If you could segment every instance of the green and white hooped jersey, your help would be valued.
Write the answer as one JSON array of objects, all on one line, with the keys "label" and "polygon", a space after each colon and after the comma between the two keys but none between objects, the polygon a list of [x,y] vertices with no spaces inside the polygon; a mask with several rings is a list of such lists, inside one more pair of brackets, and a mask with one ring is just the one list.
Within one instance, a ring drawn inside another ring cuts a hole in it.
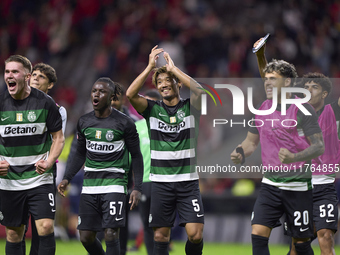
[{"label": "green and white hooped jersey", "polygon": [[46,160],[48,157],[50,148],[52,143],[50,133],[58,131],[62,129],[62,122],[59,110],[52,98],[42,92],[32,88],[30,95],[23,100],[14,100],[9,94],[7,90],[0,95],[0,160],[6,160],[10,165],[7,176],[0,176],[0,189],[5,190],[25,190],[46,184],[53,184],[53,177],[52,168],[41,175],[35,172],[36,168],[35,163],[41,159]]},{"label": "green and white hooped jersey", "polygon": [[162,101],[157,101],[148,100],[148,107],[142,114],[146,120],[148,125],[150,141],[151,157],[150,180],[157,182],[174,182],[194,180],[199,178],[196,168],[196,151],[200,113],[199,111],[190,105],[190,99],[183,100],[181,99],[177,105],[173,107],[166,106]]},{"label": "green and white hooped jersey", "polygon": [[82,147],[86,147],[86,153],[85,170],[82,193],[85,194],[99,194],[116,192],[117,193],[127,193],[127,188],[129,165],[129,153],[126,144],[126,140],[131,140],[138,139],[136,128],[132,120],[124,114],[114,109],[108,118],[97,118],[93,111],[84,115],[79,119],[78,126],[78,142]]}]

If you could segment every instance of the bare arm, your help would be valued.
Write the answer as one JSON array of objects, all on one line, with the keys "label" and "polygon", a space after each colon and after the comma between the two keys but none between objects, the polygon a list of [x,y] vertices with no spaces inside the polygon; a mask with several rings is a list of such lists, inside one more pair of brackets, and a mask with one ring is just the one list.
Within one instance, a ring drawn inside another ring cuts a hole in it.
[{"label": "bare arm", "polygon": [[322,133],[317,133],[307,137],[308,141],[309,141],[310,145],[309,147],[302,151],[297,153],[292,153],[288,150],[284,148],[281,148],[279,152],[279,158],[282,163],[290,163],[294,162],[307,161],[317,157],[323,154],[324,152],[324,144],[323,137]]},{"label": "bare arm", "polygon": [[167,70],[171,72],[179,79],[182,84],[188,88],[189,88],[192,93],[190,99],[190,103],[198,110],[202,109],[201,108],[201,95],[205,92],[202,90],[202,86],[198,83],[192,78],[186,74],[177,67],[174,64],[170,56],[167,52],[164,52],[164,57],[167,63]]},{"label": "bare arm", "polygon": [[3,161],[0,161],[0,176],[6,176],[8,172],[9,167],[9,163],[5,160],[1,160]]},{"label": "bare arm", "polygon": [[156,65],[156,61],[159,57],[159,53],[163,52],[163,48],[157,48],[158,46],[157,44],[152,50],[149,56],[149,61],[148,65],[144,71],[135,79],[129,87],[126,92],[126,95],[128,99],[137,112],[142,113],[146,109],[148,104],[146,99],[142,96],[138,94],[145,82],[145,81],[150,73]]},{"label": "bare arm", "polygon": [[[256,52],[257,61],[260,75],[263,79],[265,77],[265,73],[263,71],[267,64],[267,61],[265,55],[265,45],[264,43],[263,47]],[[254,43],[253,47],[256,47],[258,43],[259,43],[262,38],[259,39],[259,40]]]},{"label": "bare arm", "polygon": [[65,179],[63,180],[59,183],[59,184],[57,188],[59,194],[63,197],[65,197],[65,192],[69,184],[69,181]]},{"label": "bare arm", "polygon": [[[247,157],[251,155],[256,149],[259,143],[259,136],[258,134],[254,134],[248,131],[246,139],[238,146],[236,147],[242,147],[244,151],[245,157]],[[231,154],[231,160],[236,164],[238,164],[242,162],[242,158],[241,154],[236,152],[236,148]]]},{"label": "bare arm", "polygon": [[60,155],[64,146],[64,142],[65,142],[64,136],[62,130],[58,130],[60,131],[50,133],[52,136],[52,144],[50,149],[48,158],[45,160],[40,160],[35,164],[37,173],[41,174],[45,173],[48,169],[50,169]]}]

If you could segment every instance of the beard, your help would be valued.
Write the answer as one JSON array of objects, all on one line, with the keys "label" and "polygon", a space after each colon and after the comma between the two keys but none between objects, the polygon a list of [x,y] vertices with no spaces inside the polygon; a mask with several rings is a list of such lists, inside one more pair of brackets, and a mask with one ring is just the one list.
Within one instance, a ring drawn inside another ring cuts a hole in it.
[{"label": "beard", "polygon": [[175,94],[163,96],[165,97],[162,98],[168,101],[170,101],[175,98],[179,96],[178,95],[176,92]]}]

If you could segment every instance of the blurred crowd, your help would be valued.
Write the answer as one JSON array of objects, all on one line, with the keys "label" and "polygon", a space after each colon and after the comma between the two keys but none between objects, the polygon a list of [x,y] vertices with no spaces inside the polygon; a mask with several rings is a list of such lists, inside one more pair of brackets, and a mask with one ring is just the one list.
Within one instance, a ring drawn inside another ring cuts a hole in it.
[{"label": "blurred crowd", "polygon": [[257,69],[250,57],[251,53],[250,49],[254,41],[269,32],[274,36],[267,50],[268,57],[283,58],[294,63],[301,74],[310,70],[319,70],[332,77],[340,77],[336,65],[339,60],[340,1],[334,0],[292,1],[294,0],[278,1],[232,0],[228,1],[216,0],[173,0],[163,1],[141,0],[38,0],[29,1],[19,0],[2,0],[0,6],[1,60],[14,53],[26,55],[34,62],[42,61],[47,62],[56,55],[63,54],[63,58],[67,58],[67,52],[82,44],[86,44],[92,33],[101,32],[101,41],[92,63],[100,75],[105,75],[129,82],[144,67],[151,47],[157,43],[167,49],[176,63],[195,77],[249,77],[258,76]]},{"label": "blurred crowd", "polygon": [[[98,77],[107,76],[120,83],[126,88],[146,66],[151,48],[157,44],[170,54],[176,65],[193,77],[208,77],[215,78],[224,77],[247,78],[260,77],[255,56],[251,52],[252,44],[267,33],[271,33],[266,49],[267,59],[284,59],[295,64],[299,75],[312,71],[322,72],[332,78],[340,78],[340,70],[337,66],[340,62],[340,0],[284,1],[258,0],[171,0],[165,1],[147,0],[3,0],[0,3],[0,73],[4,69],[3,62],[9,55],[18,54],[27,56],[33,63],[45,62],[55,67],[58,77],[58,83],[50,94],[60,104],[66,107],[69,115],[66,136],[72,135],[79,116],[90,108],[86,107],[90,93],[90,87]],[[206,142],[200,150],[203,154],[207,151],[218,150],[230,136],[225,128],[212,130],[204,128],[204,122],[201,131]],[[202,190],[220,193],[234,185],[235,180],[210,179],[202,182]],[[89,55],[88,64],[80,63],[81,55]],[[68,76],[63,74],[63,67],[69,62]],[[72,72],[79,64],[83,68],[80,73]],[[85,73],[94,72],[93,77],[85,79]],[[94,43],[93,52],[89,52],[87,46]],[[333,94],[334,98],[339,96],[339,90],[334,90]],[[71,54],[78,49],[83,50],[77,55]],[[153,88],[149,77],[147,88]],[[227,157],[236,144],[231,144]],[[1,90],[6,88],[1,80]],[[160,58],[160,64],[166,63]],[[72,76],[79,76],[78,81]],[[246,131],[242,130],[242,138]]]}]

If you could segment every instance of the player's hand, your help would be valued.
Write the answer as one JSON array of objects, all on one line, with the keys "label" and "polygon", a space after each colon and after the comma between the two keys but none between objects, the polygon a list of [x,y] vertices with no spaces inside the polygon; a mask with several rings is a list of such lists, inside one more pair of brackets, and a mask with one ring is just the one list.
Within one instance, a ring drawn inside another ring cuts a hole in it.
[{"label": "player's hand", "polygon": [[288,149],[284,148],[280,148],[280,150],[278,154],[279,158],[282,163],[290,163],[294,162],[294,154],[289,151]]},{"label": "player's hand", "polygon": [[[232,160],[234,164],[240,164],[242,162],[243,158],[241,154],[236,152],[236,148],[235,149],[231,154],[230,157],[231,155],[231,160]],[[241,147],[242,147],[241,144],[236,147]]]},{"label": "player's hand", "polygon": [[149,55],[149,61],[148,65],[152,68],[155,68],[156,66],[156,62],[159,57],[159,54],[164,51],[163,48],[157,48],[158,46],[157,44],[153,49],[152,47],[151,53]]},{"label": "player's hand", "polygon": [[9,163],[5,160],[1,161],[0,162],[0,176],[6,176],[8,172],[9,168]]},{"label": "player's hand", "polygon": [[165,59],[167,63],[166,65],[167,71],[172,72],[173,68],[175,68],[174,62],[173,61],[170,56],[167,52],[164,52],[164,59]]},{"label": "player's hand", "polygon": [[133,190],[130,195],[129,204],[131,204],[130,210],[134,209],[138,204],[141,197],[141,192],[137,190]]},{"label": "player's hand", "polygon": [[64,179],[65,180],[62,180],[59,184],[57,188],[59,194],[63,197],[65,197],[65,192],[69,183],[68,180]]},{"label": "player's hand", "polygon": [[41,175],[42,174],[46,172],[46,171],[52,167],[52,165],[46,160],[40,160],[35,164],[36,168],[36,172]]},{"label": "player's hand", "polygon": [[[264,55],[265,51],[266,44],[265,44],[254,54],[259,55]],[[255,48],[263,38],[262,37],[256,41],[253,45],[253,48]]]}]

